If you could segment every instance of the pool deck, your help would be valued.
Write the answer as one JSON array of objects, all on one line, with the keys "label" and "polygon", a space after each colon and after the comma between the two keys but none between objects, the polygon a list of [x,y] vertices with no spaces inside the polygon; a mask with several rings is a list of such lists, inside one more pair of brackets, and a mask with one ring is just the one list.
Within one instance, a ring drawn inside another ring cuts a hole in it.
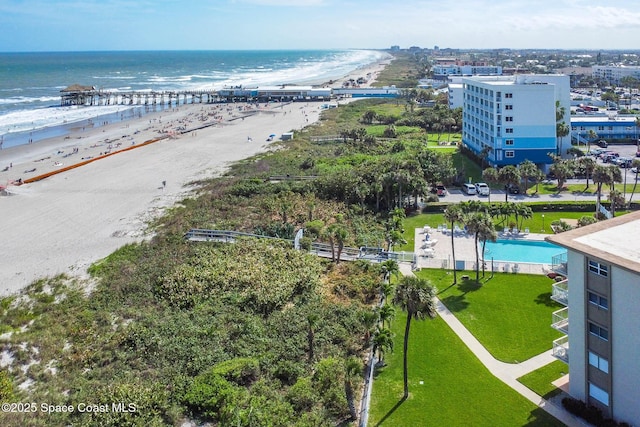
[{"label": "pool deck", "polygon": [[[424,249],[426,235],[423,228],[416,228],[415,233],[415,252],[417,256],[417,268],[451,268],[452,259],[451,230],[442,231],[433,228],[428,232],[430,241],[438,240],[436,244],[431,246],[432,250]],[[464,270],[475,270],[475,253],[473,236],[466,234],[464,230],[454,231],[456,262],[464,261]],[[494,271],[515,273],[546,274],[550,271],[551,258],[547,264],[516,262],[494,262]],[[532,233],[526,233],[522,232],[517,234],[498,232],[498,240],[522,240],[543,241],[548,234]],[[491,268],[491,261],[487,259],[486,266],[488,272]]]}]

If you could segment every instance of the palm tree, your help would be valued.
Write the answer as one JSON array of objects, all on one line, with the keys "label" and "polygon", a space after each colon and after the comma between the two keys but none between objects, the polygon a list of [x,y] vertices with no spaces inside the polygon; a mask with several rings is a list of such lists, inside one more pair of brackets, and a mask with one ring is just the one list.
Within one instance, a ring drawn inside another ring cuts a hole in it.
[{"label": "palm tree", "polygon": [[603,184],[611,183],[613,179],[612,171],[612,167],[605,166],[601,165],[597,165],[594,169],[593,176],[593,180],[597,187],[596,192],[597,199],[596,200],[596,214],[598,214],[600,210],[601,202],[602,188]]},{"label": "palm tree", "polygon": [[407,311],[407,319],[405,328],[403,349],[404,353],[404,391],[403,400],[408,399],[408,367],[407,360],[408,344],[411,321],[412,319],[421,320],[426,317],[435,318],[436,314],[435,298],[436,292],[435,288],[431,286],[430,281],[412,276],[403,276],[398,284],[394,298],[394,304],[400,306],[402,310]]},{"label": "palm tree", "polygon": [[344,246],[346,240],[349,236],[348,230],[341,224],[336,226],[334,230],[334,236],[337,242],[337,252],[336,263],[339,263],[341,259],[341,256]]},{"label": "palm tree", "polygon": [[389,281],[391,275],[397,275],[399,272],[399,266],[396,260],[386,260],[380,264],[380,271],[383,276],[384,280]]},{"label": "palm tree", "polygon": [[584,172],[586,176],[586,189],[588,189],[590,176],[593,174],[596,165],[596,161],[593,158],[588,156],[585,156],[578,159],[578,163],[580,167]]},{"label": "palm tree", "polygon": [[615,216],[616,208],[625,206],[625,199],[622,193],[618,190],[612,190],[609,195],[610,207],[610,211],[613,218]]},{"label": "palm tree", "polygon": [[483,263],[482,265],[483,279],[485,274],[485,265],[486,267],[485,258],[485,247],[487,241],[495,242],[497,239],[497,233],[494,226],[492,221],[488,221],[484,227],[480,230],[479,237],[482,242],[482,259]]},{"label": "palm tree", "polygon": [[521,177],[525,180],[524,193],[526,194],[529,184],[529,180],[534,178],[538,170],[537,166],[531,161],[527,159],[520,163],[518,167],[520,172]]},{"label": "palm tree", "polygon": [[490,230],[495,228],[490,216],[485,212],[473,212],[475,213],[468,214],[465,220],[465,223],[469,231],[474,235],[474,239],[476,260],[476,282],[479,282],[479,258],[478,243],[481,236],[490,234]]},{"label": "palm tree", "polygon": [[362,375],[362,364],[360,360],[353,355],[345,360],[345,378],[344,376],[345,393],[349,409],[351,420],[355,420],[357,417],[357,413],[355,404],[354,383],[355,380]]},{"label": "palm tree", "polygon": [[561,157],[563,155],[562,148],[562,142],[563,138],[570,134],[570,128],[567,124],[567,123],[563,121],[556,124],[556,134],[559,142],[558,147],[558,153]]},{"label": "palm tree", "polygon": [[[638,174],[634,172],[634,185],[630,196],[628,202],[628,207],[629,205],[630,207],[632,198],[635,192],[638,181]],[[636,159],[638,158],[632,160],[632,167],[636,168],[637,172],[640,168],[640,159]],[[640,119],[639,117],[636,121],[636,125],[640,124]]]},{"label": "palm tree", "polygon": [[[453,230],[456,223],[461,222],[463,217],[462,212],[459,205],[451,204],[446,209],[444,212],[444,219],[451,223],[451,230]],[[453,263],[452,267],[454,280],[453,282],[454,286],[457,282],[456,264],[455,247],[455,243],[454,234],[455,233],[451,232],[451,236],[452,258]]]},{"label": "palm tree", "polygon": [[364,328],[364,338],[365,346],[369,345],[371,337],[372,332],[380,319],[379,312],[368,309],[364,309],[366,310],[361,311],[360,318],[362,324]]},{"label": "palm tree", "polygon": [[378,352],[378,363],[384,366],[384,354],[388,351],[393,352],[394,344],[393,335],[389,329],[383,328],[379,329],[375,333],[373,339],[373,353]]},{"label": "palm tree", "polygon": [[383,306],[378,309],[378,316],[383,328],[385,327],[385,322],[387,322],[387,326],[391,326],[390,325],[391,320],[395,317],[395,309],[392,305],[386,304],[383,305]]},{"label": "palm tree", "polygon": [[[518,185],[520,181],[521,177],[519,171],[516,167],[512,165],[508,165],[499,170],[499,181],[507,186],[512,185]],[[505,202],[509,201],[508,200],[508,196],[509,192],[505,190]]]}]

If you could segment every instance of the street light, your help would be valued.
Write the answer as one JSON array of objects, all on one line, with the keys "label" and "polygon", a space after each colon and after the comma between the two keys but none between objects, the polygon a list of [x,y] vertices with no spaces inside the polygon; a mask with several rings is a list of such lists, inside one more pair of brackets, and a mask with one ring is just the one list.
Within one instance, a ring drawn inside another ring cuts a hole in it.
[{"label": "street light", "polygon": [[545,216],[546,215],[542,214],[542,230],[543,234],[545,230],[545,224],[544,226],[545,220]]}]

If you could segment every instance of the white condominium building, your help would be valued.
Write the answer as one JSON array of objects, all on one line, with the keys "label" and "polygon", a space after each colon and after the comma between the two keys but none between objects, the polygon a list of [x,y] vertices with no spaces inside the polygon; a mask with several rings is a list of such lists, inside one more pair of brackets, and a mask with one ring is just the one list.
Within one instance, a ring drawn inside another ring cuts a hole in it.
[{"label": "white condominium building", "polygon": [[[486,154],[486,161],[492,166],[515,165],[527,159],[537,164],[548,164],[552,162],[548,154],[560,152],[556,135],[556,102],[564,111],[563,121],[570,127],[570,88],[569,75],[539,75],[491,76],[466,77],[462,79],[463,103],[463,124],[462,141],[464,145],[479,156]],[[562,150],[563,154],[570,146],[569,138],[564,138]]]},{"label": "white condominium building", "polygon": [[564,275],[567,280],[554,284],[552,298],[568,306],[555,312],[552,326],[568,335],[553,342],[553,354],[569,364],[569,391],[570,395],[602,410],[606,416],[635,425],[640,425],[640,318],[640,212],[635,212],[548,237],[547,240],[566,248],[567,252],[554,257],[551,268]]},{"label": "white condominium building", "polygon": [[595,78],[599,78],[608,81],[609,83],[617,85],[621,83],[621,79],[625,77],[633,77],[640,80],[640,66],[625,66],[621,65],[615,66],[612,65],[608,66],[602,66],[598,65],[596,66],[592,66],[592,76]]}]

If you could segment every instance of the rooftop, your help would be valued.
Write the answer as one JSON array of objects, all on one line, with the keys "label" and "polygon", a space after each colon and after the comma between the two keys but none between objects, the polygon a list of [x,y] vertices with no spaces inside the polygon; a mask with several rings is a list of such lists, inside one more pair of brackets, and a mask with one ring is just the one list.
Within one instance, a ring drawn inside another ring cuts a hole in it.
[{"label": "rooftop", "polygon": [[599,222],[588,226],[582,227],[548,237],[546,240],[574,251],[601,259],[636,273],[640,273],[640,211]]}]

